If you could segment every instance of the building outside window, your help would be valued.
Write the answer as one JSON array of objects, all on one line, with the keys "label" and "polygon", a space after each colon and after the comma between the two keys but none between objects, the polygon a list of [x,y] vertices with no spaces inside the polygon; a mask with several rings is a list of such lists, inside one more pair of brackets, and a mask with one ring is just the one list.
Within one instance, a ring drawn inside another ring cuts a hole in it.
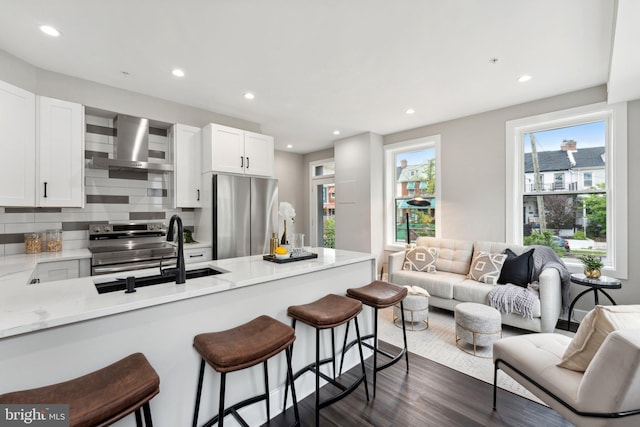
[{"label": "building outside window", "polygon": [[[507,240],[527,245],[541,244],[553,247],[568,265],[581,266],[576,258],[580,255],[591,254],[601,257],[606,267],[623,279],[626,275],[626,169],[626,106],[607,106],[601,104],[507,122],[507,207]],[[545,185],[545,175],[552,184]],[[513,181],[508,178],[513,173]]]},{"label": "building outside window", "polygon": [[[438,157],[440,140],[439,135],[403,143],[393,144],[385,147],[385,234],[387,247],[403,245],[408,242],[414,242],[420,236],[438,236],[438,213],[437,202],[439,191],[439,164]],[[417,197],[421,197],[429,202],[429,206],[414,206],[407,202]]]}]

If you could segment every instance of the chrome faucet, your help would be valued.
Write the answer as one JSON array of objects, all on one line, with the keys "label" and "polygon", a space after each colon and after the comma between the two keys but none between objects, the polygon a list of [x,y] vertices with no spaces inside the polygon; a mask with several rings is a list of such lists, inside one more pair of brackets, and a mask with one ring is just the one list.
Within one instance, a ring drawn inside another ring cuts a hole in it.
[{"label": "chrome faucet", "polygon": [[175,275],[176,279],[176,284],[184,284],[186,281],[186,271],[185,269],[183,241],[184,241],[183,226],[181,218],[175,213],[170,220],[167,236],[167,241],[169,242],[173,241],[174,229],[174,223],[177,223],[178,243],[176,266],[175,268],[169,268],[162,270],[161,268],[161,274],[164,276],[171,275]]}]

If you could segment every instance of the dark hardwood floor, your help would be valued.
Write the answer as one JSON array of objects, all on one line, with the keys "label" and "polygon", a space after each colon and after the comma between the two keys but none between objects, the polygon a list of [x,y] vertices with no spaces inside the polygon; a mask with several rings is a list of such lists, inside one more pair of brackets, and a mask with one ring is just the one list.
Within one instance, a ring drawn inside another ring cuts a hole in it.
[{"label": "dark hardwood floor", "polygon": [[[345,427],[380,426],[506,426],[531,427],[573,426],[550,408],[498,388],[497,411],[492,411],[492,385],[479,380],[414,354],[410,352],[410,369],[407,375],[404,360],[378,373],[378,385],[376,398],[367,403],[363,385],[342,400],[320,411],[320,425]],[[302,426],[314,426],[314,399],[312,394],[299,403]],[[289,409],[285,415],[281,414],[264,426],[277,427],[291,426],[294,419],[293,410]],[[346,382],[355,377],[358,367],[342,375]],[[327,385],[321,391],[321,396],[336,389]],[[367,373],[370,387],[371,383],[369,358]],[[382,342],[384,348],[394,351],[394,347]]]}]

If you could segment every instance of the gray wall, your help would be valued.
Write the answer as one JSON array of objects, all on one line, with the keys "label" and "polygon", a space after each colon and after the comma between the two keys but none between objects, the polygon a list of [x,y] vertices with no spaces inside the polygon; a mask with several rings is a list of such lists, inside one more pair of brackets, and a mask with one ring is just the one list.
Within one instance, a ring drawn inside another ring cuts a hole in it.
[{"label": "gray wall", "polygon": [[[305,234],[305,245],[309,244],[308,226],[308,196],[305,185],[304,179],[306,168],[301,154],[290,153],[282,151],[276,151],[274,160],[275,178],[279,180],[279,202],[290,202],[296,212],[295,223],[291,224],[287,224],[287,234],[296,233],[301,233]],[[281,236],[283,229],[283,225],[281,220],[279,220],[278,229],[279,236]]]}]

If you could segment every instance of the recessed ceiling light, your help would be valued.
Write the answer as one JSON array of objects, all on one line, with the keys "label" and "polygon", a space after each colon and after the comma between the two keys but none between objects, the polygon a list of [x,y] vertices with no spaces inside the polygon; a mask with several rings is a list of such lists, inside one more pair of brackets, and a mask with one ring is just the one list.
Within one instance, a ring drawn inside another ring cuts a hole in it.
[{"label": "recessed ceiling light", "polygon": [[532,79],[532,76],[527,74],[525,74],[521,76],[516,80],[521,83],[526,82]]},{"label": "recessed ceiling light", "polygon": [[46,34],[53,37],[59,37],[61,34],[61,32],[55,28],[51,26],[47,25],[43,25],[39,27],[41,31]]},{"label": "recessed ceiling light", "polygon": [[250,92],[245,92],[243,96],[244,96],[244,98],[249,100],[253,100],[255,97],[254,93]]},{"label": "recessed ceiling light", "polygon": [[409,115],[414,114],[415,112],[415,110],[411,108],[408,109],[404,112]]},{"label": "recessed ceiling light", "polygon": [[288,148],[290,149],[294,147],[293,146],[292,144],[288,144],[287,147]]},{"label": "recessed ceiling light", "polygon": [[340,135],[340,131],[338,130],[334,130],[333,133],[333,135]]},{"label": "recessed ceiling light", "polygon": [[185,75],[184,71],[176,68],[172,70],[172,74],[177,77],[184,77]]}]

